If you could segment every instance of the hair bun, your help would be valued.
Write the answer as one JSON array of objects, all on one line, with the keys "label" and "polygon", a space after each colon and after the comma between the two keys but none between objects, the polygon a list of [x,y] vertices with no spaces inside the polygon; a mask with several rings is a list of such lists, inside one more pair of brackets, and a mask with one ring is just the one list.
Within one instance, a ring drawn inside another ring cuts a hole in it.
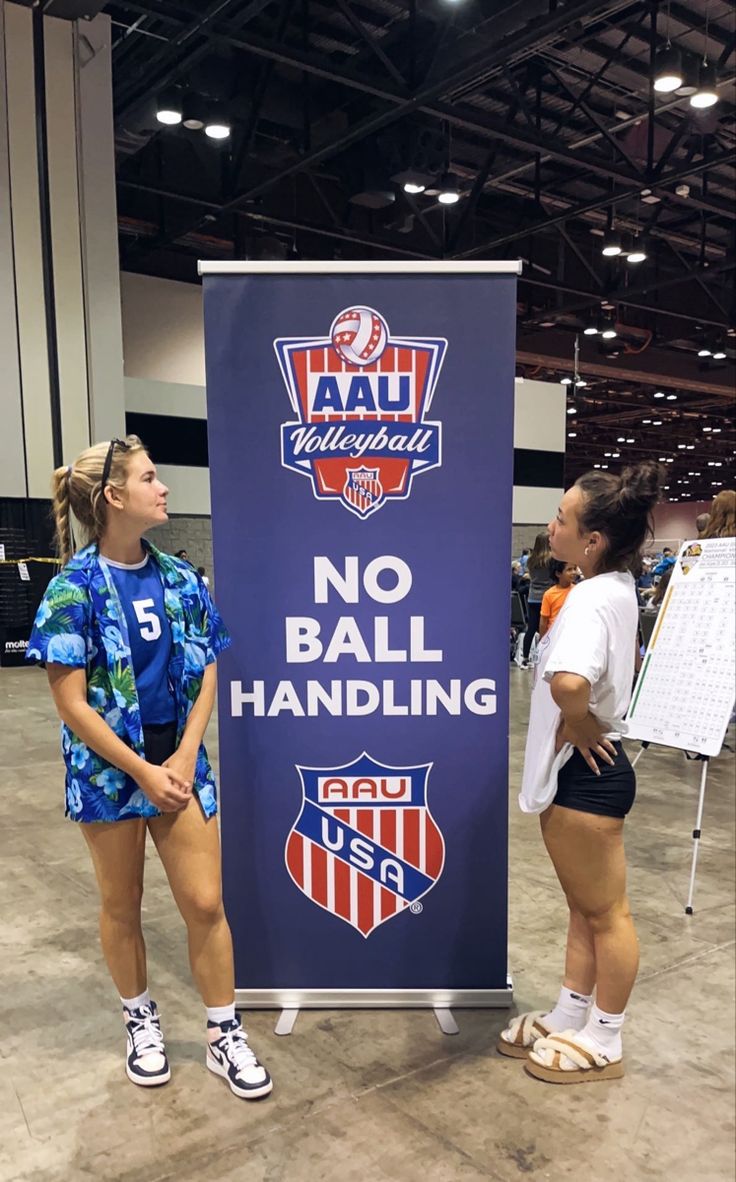
[{"label": "hair bun", "polygon": [[621,487],[619,497],[621,510],[650,510],[660,500],[663,482],[666,474],[656,461],[645,461],[624,469],[621,476]]}]

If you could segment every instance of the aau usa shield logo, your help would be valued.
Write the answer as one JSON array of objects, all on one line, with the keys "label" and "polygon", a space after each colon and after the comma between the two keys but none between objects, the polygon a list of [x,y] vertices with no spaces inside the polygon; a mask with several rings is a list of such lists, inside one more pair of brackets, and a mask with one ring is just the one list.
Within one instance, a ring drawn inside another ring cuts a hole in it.
[{"label": "aau usa shield logo", "polygon": [[409,497],[414,476],[441,465],[441,424],[427,419],[447,346],[446,339],[391,337],[387,322],[375,309],[357,305],[339,312],[324,338],[279,338],[273,343],[295,417],[281,426],[281,465],[310,478],[315,498],[339,502],[363,521],[389,501]]},{"label": "aau usa shield logo", "polygon": [[444,840],[427,806],[427,781],[432,764],[406,767],[383,765],[365,753],[341,768],[310,768],[297,766],[303,789],[302,808],[288,836],[285,849],[286,868],[297,887],[313,902],[368,937],[378,926],[409,908],[421,911],[420,899],[436,884],[442,872],[445,854]]},{"label": "aau usa shield logo", "polygon": [[343,492],[343,497],[355,510],[362,518],[378,509],[383,498],[383,488],[380,482],[378,468],[371,469],[364,467],[349,470],[348,477]]}]

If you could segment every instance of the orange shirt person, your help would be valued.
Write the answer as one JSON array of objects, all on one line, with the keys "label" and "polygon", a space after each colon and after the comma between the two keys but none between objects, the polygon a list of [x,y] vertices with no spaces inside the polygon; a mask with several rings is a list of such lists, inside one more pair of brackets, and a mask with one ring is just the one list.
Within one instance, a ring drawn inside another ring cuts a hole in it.
[{"label": "orange shirt person", "polygon": [[561,609],[572,588],[577,572],[577,567],[573,564],[569,564],[556,560],[552,560],[549,565],[550,572],[556,583],[545,592],[542,601],[539,633],[540,639],[548,632]]}]

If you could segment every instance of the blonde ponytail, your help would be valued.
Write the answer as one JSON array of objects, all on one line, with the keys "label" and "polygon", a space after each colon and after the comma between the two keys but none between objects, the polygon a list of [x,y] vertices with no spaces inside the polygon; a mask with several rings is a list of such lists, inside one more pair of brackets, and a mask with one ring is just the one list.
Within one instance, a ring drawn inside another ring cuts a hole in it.
[{"label": "blonde ponytail", "polygon": [[[96,444],[82,452],[70,467],[56,468],[52,478],[53,514],[59,559],[64,565],[74,552],[71,524],[72,513],[86,535],[86,542],[99,541],[105,529],[107,516],[107,505],[102,484],[103,472],[110,445],[109,441]],[[136,435],[127,435],[123,441],[125,448],[113,448],[109,473],[106,485],[119,491],[125,487],[129,459],[134,453],[147,450]]]},{"label": "blonde ponytail", "polygon": [[73,552],[73,547],[70,517],[70,469],[65,466],[55,469],[52,478],[52,485],[53,503],[52,510],[55,526],[55,540],[58,557],[63,566],[67,563]]}]

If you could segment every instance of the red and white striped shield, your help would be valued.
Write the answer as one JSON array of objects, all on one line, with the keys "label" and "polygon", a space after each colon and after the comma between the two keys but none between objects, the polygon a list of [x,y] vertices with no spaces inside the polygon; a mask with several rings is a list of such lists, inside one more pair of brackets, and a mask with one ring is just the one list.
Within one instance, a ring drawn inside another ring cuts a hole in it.
[{"label": "red and white striped shield", "polygon": [[285,855],[287,870],[297,887],[315,904],[354,927],[366,938],[381,925],[408,908],[415,913],[422,910],[421,898],[434,886],[443,871],[445,850],[443,837],[427,807],[427,781],[432,764],[404,767],[381,764],[364,753],[350,764],[339,768],[310,768],[297,766],[303,789],[302,808],[286,840]]},{"label": "red and white striped shield", "polygon": [[383,495],[383,488],[379,479],[379,468],[369,469],[361,466],[360,468],[348,469],[347,478],[343,491],[343,496],[361,517],[365,517],[379,508]]}]

